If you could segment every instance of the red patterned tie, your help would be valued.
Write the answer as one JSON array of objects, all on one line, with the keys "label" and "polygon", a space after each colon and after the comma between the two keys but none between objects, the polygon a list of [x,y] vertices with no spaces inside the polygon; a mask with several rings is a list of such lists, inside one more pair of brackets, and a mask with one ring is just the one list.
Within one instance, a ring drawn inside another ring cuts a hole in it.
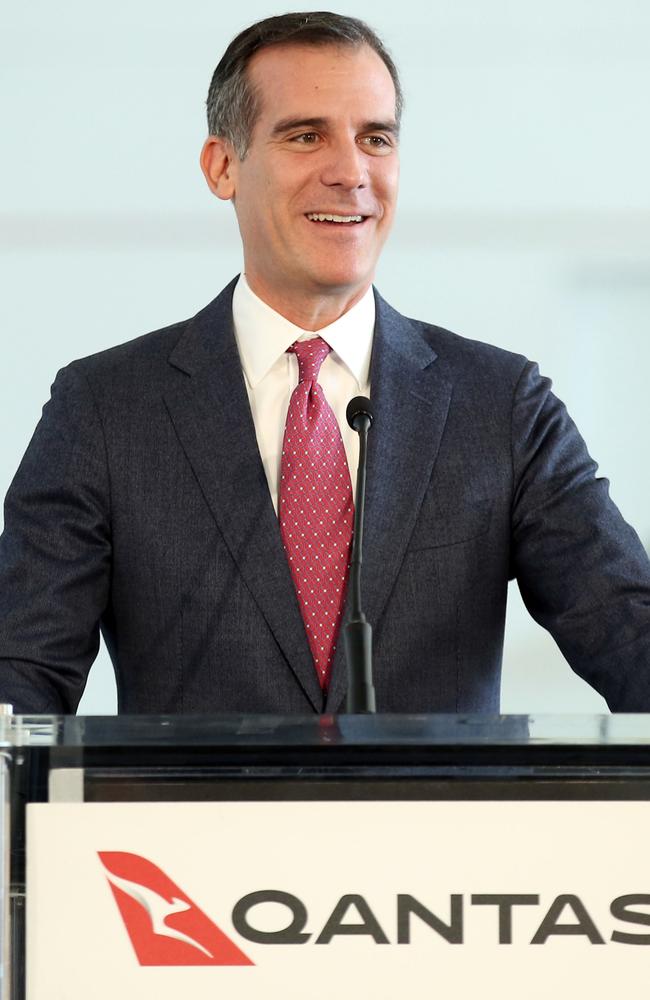
[{"label": "red patterned tie", "polygon": [[283,442],[279,499],[279,514],[281,533],[321,688],[327,688],[332,663],[344,608],[353,524],[353,502],[350,475],[338,422],[317,380],[321,364],[332,348],[320,338],[294,343],[288,350],[296,354],[299,367],[299,382],[290,399]]}]

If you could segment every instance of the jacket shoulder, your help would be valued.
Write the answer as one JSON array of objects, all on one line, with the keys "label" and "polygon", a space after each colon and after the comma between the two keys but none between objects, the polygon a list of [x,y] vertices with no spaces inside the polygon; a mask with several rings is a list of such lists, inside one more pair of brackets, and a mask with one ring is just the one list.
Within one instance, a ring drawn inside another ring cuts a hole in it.
[{"label": "jacket shoulder", "polygon": [[439,370],[455,381],[485,382],[497,380],[501,383],[515,384],[530,364],[526,357],[482,341],[466,337],[438,325],[415,318],[408,317],[398,312],[377,294],[378,314],[390,340],[397,341],[407,352],[414,343],[426,344]]},{"label": "jacket shoulder", "polygon": [[132,371],[136,368],[147,367],[166,361],[185,332],[192,320],[184,320],[150,332],[124,343],[73,361],[65,367],[64,371],[81,375],[91,379],[125,371]]},{"label": "jacket shoulder", "polygon": [[419,320],[409,320],[417,329],[419,334],[435,352],[440,363],[455,374],[473,372],[484,377],[519,378],[529,362],[525,356],[482,341],[470,338],[436,325]]},{"label": "jacket shoulder", "polygon": [[210,302],[192,317],[153,331],[122,344],[74,361],[63,370],[72,374],[84,375],[92,381],[111,381],[115,376],[122,377],[150,375],[156,370],[163,371],[181,343],[187,348],[182,356],[190,360],[218,350],[228,339],[228,333],[232,331],[232,294],[238,278],[235,278]]}]

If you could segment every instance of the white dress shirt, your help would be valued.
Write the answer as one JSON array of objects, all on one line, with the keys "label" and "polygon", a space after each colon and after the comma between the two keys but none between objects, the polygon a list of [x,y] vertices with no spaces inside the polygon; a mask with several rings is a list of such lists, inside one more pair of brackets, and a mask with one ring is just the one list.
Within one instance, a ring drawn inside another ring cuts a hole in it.
[{"label": "white dress shirt", "polygon": [[315,333],[303,330],[291,323],[254,294],[242,273],[235,288],[233,298],[233,314],[235,334],[253,418],[258,445],[274,507],[277,513],[281,455],[287,410],[291,394],[298,383],[298,363],[295,354],[287,354],[287,349],[296,341],[322,337],[333,349],[322,364],[318,381],[339,422],[354,491],[358,459],[358,436],[347,424],[345,413],[349,400],[358,395],[370,396],[369,372],[375,317],[375,303],[372,288],[347,312],[333,323]]}]

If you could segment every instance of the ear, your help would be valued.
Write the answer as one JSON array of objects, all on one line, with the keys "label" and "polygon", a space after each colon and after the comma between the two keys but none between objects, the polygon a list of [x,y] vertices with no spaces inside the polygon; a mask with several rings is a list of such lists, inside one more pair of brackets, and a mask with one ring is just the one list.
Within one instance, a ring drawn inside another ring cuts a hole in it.
[{"label": "ear", "polygon": [[200,165],[209,187],[216,196],[223,200],[231,200],[235,193],[235,185],[236,169],[238,161],[231,143],[224,139],[214,136],[209,136],[202,149],[200,156]]}]

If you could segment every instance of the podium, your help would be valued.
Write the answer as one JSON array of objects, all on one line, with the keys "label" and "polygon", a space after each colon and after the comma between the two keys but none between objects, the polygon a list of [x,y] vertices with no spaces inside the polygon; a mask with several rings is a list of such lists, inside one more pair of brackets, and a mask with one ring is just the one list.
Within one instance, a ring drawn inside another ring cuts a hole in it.
[{"label": "podium", "polygon": [[647,982],[650,938],[650,716],[559,717],[415,716],[25,717],[0,715],[1,916],[2,928],[1,1000],[92,1000],[190,996],[195,1000],[363,998],[466,998],[609,997],[623,986]]}]

